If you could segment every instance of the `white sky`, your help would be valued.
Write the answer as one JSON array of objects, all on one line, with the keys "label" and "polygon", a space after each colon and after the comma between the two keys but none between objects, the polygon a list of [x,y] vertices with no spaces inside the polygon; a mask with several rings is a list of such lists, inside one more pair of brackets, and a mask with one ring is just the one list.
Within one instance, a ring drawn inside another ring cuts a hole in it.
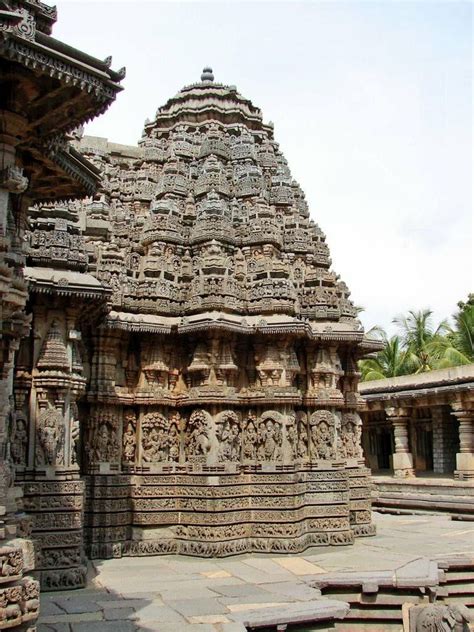
[{"label": "white sky", "polygon": [[109,110],[86,128],[87,134],[107,137],[116,143],[135,144],[140,137],[144,121],[184,85],[198,81],[203,65],[212,65],[217,82],[237,85],[239,91],[263,110],[264,119],[275,122],[275,135],[294,175],[306,193],[312,216],[326,233],[335,269],[349,285],[355,303],[366,308],[361,317],[366,328],[378,323],[393,332],[392,317],[409,309],[433,308],[437,320],[450,315],[474,287],[472,249],[472,53],[473,7],[470,2],[358,2],[135,2],[57,1],[59,17],[53,35],[101,59],[113,54],[113,68],[128,67],[123,90]]}]

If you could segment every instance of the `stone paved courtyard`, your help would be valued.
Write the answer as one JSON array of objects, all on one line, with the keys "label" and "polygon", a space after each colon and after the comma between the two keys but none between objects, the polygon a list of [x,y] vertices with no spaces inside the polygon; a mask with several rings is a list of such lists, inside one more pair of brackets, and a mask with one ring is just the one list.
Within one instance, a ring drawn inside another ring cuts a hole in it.
[{"label": "stone paved courtyard", "polygon": [[130,631],[169,632],[244,632],[243,622],[250,611],[281,607],[286,608],[302,607],[319,598],[319,591],[310,587],[310,583],[325,573],[356,571],[401,571],[416,560],[417,566],[438,555],[462,553],[472,555],[474,548],[474,523],[456,522],[439,515],[395,516],[375,513],[378,533],[375,537],[358,539],[353,547],[313,548],[298,556],[245,555],[213,560],[174,556],[128,558],[91,562],[88,588],[76,591],[44,594],[42,598],[39,632],[126,632]]}]

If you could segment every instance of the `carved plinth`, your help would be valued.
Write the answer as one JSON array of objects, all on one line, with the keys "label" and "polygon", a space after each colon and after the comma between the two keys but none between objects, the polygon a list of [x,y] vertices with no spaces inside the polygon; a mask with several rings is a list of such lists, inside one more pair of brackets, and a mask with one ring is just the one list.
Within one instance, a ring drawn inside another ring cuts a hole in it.
[{"label": "carved plinth", "polygon": [[86,523],[87,550],[91,557],[119,557],[125,555],[150,555],[176,553],[201,556],[218,557],[247,552],[300,552],[311,546],[351,544],[355,536],[374,534],[370,513],[370,495],[367,470],[363,468],[354,469],[349,476],[343,468],[287,473],[232,474],[146,475],[128,477],[110,476],[98,481],[90,477],[87,482]]}]

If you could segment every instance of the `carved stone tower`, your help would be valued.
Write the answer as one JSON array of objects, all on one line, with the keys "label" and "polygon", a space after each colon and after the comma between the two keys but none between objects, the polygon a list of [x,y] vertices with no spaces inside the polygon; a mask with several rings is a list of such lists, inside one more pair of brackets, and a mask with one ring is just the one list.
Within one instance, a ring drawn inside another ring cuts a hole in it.
[{"label": "carved stone tower", "polygon": [[[332,270],[325,236],[310,217],[305,198],[273,136],[273,125],[263,123],[261,112],[232,86],[216,84],[211,69],[205,69],[200,82],[184,88],[155,113],[136,148],[112,143],[84,136],[77,146],[102,173],[102,193],[77,205],[78,222],[68,219],[66,210],[56,211],[74,237],[78,225],[83,231],[75,239],[79,267],[87,254],[87,273],[111,292],[108,314],[95,326],[74,321],[80,346],[69,340],[66,389],[79,422],[78,462],[86,481],[85,522],[85,549],[91,557],[172,553],[217,556],[246,552],[296,552],[313,545],[350,544],[355,536],[372,534],[368,474],[361,455],[357,359],[370,349],[345,285]],[[52,319],[38,341],[37,384],[51,371],[62,372],[66,337]],[[38,403],[37,420],[41,465],[63,458],[48,447],[56,430],[54,401],[46,407]],[[72,354],[82,351],[76,372]],[[88,392],[81,398],[84,380]]]}]

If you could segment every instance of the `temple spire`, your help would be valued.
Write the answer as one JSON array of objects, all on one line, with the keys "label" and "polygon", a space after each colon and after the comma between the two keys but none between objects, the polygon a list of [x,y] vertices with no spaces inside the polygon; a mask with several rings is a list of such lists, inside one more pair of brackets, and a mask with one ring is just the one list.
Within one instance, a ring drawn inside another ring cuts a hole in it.
[{"label": "temple spire", "polygon": [[214,76],[213,71],[211,67],[204,67],[201,76],[201,81],[204,82],[213,82],[214,80]]}]

